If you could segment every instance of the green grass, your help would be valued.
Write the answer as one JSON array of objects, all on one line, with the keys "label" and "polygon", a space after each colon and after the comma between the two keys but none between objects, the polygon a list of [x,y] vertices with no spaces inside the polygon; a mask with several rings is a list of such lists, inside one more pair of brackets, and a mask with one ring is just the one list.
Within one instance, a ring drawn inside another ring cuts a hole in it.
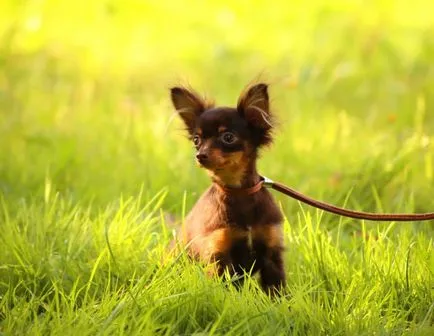
[{"label": "green grass", "polygon": [[207,278],[201,266],[190,262],[183,253],[168,255],[167,248],[185,214],[209,183],[206,174],[194,165],[193,150],[169,104],[168,87],[183,80],[225,105],[234,104],[243,86],[259,75],[270,82],[274,110],[280,122],[273,147],[263,152],[259,166],[262,173],[313,197],[358,210],[385,212],[433,212],[434,206],[434,31],[431,2],[372,2],[324,1],[280,3],[219,1],[214,4],[196,1],[175,4],[170,1],[146,2],[65,1],[21,2],[9,0],[0,5],[0,217],[0,335],[144,335],[148,334],[311,335],[429,335],[434,333],[434,282],[433,223],[373,223],[342,218],[323,213],[276,194],[285,215],[286,268],[288,280],[285,296],[273,302],[261,292],[255,279],[250,278],[239,292],[226,282]]}]

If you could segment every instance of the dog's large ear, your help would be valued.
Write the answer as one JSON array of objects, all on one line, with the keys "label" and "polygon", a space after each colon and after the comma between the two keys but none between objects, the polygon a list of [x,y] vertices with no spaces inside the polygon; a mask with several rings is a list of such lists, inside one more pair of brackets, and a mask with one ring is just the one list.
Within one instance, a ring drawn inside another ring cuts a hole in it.
[{"label": "dog's large ear", "polygon": [[252,125],[258,128],[265,129],[269,129],[272,127],[269,106],[268,86],[264,83],[260,83],[246,88],[240,96],[238,101],[237,108],[244,118]]},{"label": "dog's large ear", "polygon": [[267,84],[259,83],[245,89],[240,96],[238,101],[237,108],[238,112],[242,115],[251,126],[257,130],[259,138],[259,145],[270,143],[271,141],[271,130],[273,126],[272,121],[272,116],[270,111],[269,102],[268,88]]},{"label": "dog's large ear", "polygon": [[193,91],[187,89],[182,87],[174,87],[170,89],[171,93],[171,99],[174,106],[176,110],[184,122],[187,128],[187,130],[191,135],[194,131],[196,118],[202,114],[205,110],[213,105],[206,101]]}]

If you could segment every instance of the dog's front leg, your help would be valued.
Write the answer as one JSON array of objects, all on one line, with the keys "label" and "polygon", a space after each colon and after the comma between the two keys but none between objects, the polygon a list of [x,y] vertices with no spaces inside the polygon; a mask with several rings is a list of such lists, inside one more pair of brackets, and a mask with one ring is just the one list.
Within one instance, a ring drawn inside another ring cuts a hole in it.
[{"label": "dog's front leg", "polygon": [[229,264],[230,266],[231,262],[230,258],[227,253],[219,252],[215,252],[210,255],[208,259],[208,265],[207,274],[210,276],[215,276],[219,277],[223,276],[226,269],[230,269]]},{"label": "dog's front leg", "polygon": [[273,295],[278,294],[280,290],[282,290],[286,283],[284,267],[283,258],[283,247],[269,247],[265,249],[265,254],[263,257],[262,263],[260,271],[261,280],[261,284],[266,293]]},{"label": "dog's front leg", "polygon": [[223,276],[226,269],[232,270],[230,266],[232,261],[230,255],[230,249],[232,245],[233,233],[230,228],[218,228],[207,234],[201,245],[202,249],[202,253],[201,253],[203,261],[208,264],[208,269],[207,273],[212,276]]},{"label": "dog's front leg", "polygon": [[263,289],[269,294],[274,295],[285,286],[286,283],[283,256],[283,241],[282,226],[279,222],[275,224],[269,224],[255,227],[252,232],[253,236],[254,246],[257,258],[258,266],[260,270],[261,284]]}]

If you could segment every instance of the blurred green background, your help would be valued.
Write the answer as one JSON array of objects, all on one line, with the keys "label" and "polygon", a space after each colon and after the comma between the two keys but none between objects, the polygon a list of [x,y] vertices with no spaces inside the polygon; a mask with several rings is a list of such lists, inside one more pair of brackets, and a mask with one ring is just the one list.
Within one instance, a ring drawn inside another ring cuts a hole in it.
[{"label": "blurred green background", "polygon": [[169,87],[186,83],[223,105],[234,105],[243,87],[257,77],[270,83],[273,110],[279,121],[274,145],[262,153],[259,172],[315,198],[357,210],[384,212],[434,212],[434,3],[430,1],[183,1],[132,1],[1,0],[0,5],[0,334],[60,335],[179,334],[205,333],[210,334],[280,335],[293,331],[295,335],[432,335],[434,255],[432,251],[433,223],[368,223],[325,214],[277,194],[287,220],[284,224],[285,258],[288,287],[281,301],[275,302],[258,292],[250,277],[241,291],[203,276],[203,269],[181,255],[167,256],[167,247],[179,222],[209,183],[208,176],[194,163],[194,150],[170,104]]},{"label": "blurred green background", "polygon": [[[205,173],[194,166],[193,152],[169,103],[168,88],[173,84],[188,83],[198,91],[215,98],[219,104],[234,105],[239,93],[246,84],[257,77],[270,82],[274,110],[280,122],[274,147],[264,152],[260,165],[262,173],[311,195],[342,205],[348,197],[347,206],[367,210],[424,211],[433,210],[434,111],[434,30],[432,16],[433,5],[428,1],[274,1],[185,1],[28,1],[3,0],[0,6],[0,191],[6,199],[39,198],[57,192],[75,202],[92,202],[103,205],[122,195],[135,195],[142,189],[149,197],[166,187],[165,210],[179,214],[186,190],[188,207],[209,182]],[[280,198],[289,213],[300,208],[294,201]]]}]

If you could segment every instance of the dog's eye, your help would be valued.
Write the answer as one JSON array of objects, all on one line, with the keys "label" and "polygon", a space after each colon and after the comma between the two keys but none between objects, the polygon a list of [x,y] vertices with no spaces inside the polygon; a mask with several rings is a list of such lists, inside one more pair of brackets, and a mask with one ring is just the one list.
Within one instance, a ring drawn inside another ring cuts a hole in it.
[{"label": "dog's eye", "polygon": [[196,134],[193,138],[193,142],[196,147],[200,146],[201,140],[199,136],[197,135]]},{"label": "dog's eye", "polygon": [[226,144],[234,144],[237,140],[237,138],[233,133],[229,132],[224,132],[221,136],[221,141]]}]

